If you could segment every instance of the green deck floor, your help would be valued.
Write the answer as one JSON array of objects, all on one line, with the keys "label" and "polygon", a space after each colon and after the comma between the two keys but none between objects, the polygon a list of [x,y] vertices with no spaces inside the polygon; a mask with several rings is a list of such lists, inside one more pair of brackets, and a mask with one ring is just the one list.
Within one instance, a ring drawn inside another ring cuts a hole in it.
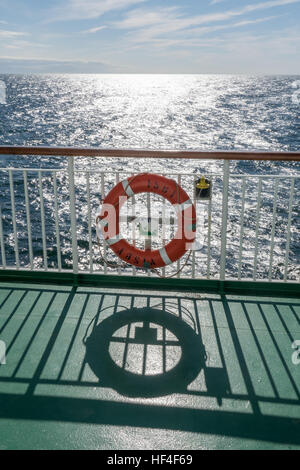
[{"label": "green deck floor", "polygon": [[[81,287],[6,283],[0,282],[0,340],[5,341],[7,349],[6,365],[0,365],[0,449],[243,449],[300,448],[300,366],[292,363],[292,342],[300,339],[300,299],[228,295],[122,290],[94,287]],[[149,323],[140,321],[135,308],[148,307]],[[166,310],[170,316],[163,314],[161,324],[157,324],[154,310]],[[109,338],[108,319],[111,315],[114,320],[114,336]],[[188,362],[185,375],[177,364],[180,357]],[[125,326],[117,312],[125,313],[131,327]],[[100,342],[85,342],[92,332]],[[118,365],[111,371],[109,357],[113,358]],[[183,345],[180,339],[181,332],[186,339]],[[110,356],[104,348],[110,344]],[[174,313],[179,317],[173,325]]]}]

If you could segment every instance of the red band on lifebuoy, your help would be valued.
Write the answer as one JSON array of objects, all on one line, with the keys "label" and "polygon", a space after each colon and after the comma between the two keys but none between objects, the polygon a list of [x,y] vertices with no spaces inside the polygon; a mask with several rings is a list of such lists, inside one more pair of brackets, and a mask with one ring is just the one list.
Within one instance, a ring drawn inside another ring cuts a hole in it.
[{"label": "red band on lifebuoy", "polygon": [[[150,269],[163,267],[172,263],[182,257],[191,246],[195,239],[196,231],[196,211],[194,205],[185,191],[173,180],[159,175],[143,173],[129,178],[119,183],[109,192],[104,201],[100,215],[96,222],[100,224],[103,236],[109,246],[119,258],[128,263],[137,267]],[[119,229],[119,217],[120,209],[130,196],[140,193],[154,193],[163,197],[176,207],[178,216],[178,229],[173,239],[165,246],[159,250],[141,250],[128,243],[120,234]]]}]

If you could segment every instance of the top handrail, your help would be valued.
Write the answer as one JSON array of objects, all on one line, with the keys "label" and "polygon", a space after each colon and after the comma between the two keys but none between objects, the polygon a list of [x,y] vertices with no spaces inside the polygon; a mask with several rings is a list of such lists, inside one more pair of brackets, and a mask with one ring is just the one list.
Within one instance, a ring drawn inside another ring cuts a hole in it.
[{"label": "top handrail", "polygon": [[128,149],[110,149],[61,147],[25,146],[6,146],[0,145],[0,155],[28,155],[51,156],[85,157],[134,158],[159,158],[182,159],[205,160],[255,160],[278,161],[300,161],[300,152],[256,152],[246,151],[242,152],[236,151],[207,151],[165,150],[150,150]]}]

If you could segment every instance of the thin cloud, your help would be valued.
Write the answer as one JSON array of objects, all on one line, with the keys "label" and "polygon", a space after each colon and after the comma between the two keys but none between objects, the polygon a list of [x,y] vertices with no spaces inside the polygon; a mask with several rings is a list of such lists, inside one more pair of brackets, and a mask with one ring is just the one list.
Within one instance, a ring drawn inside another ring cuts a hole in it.
[{"label": "thin cloud", "polygon": [[133,5],[143,3],[148,0],[101,0],[103,1],[95,0],[69,0],[62,6],[58,7],[53,11],[53,15],[48,22],[59,21],[89,19],[98,18],[106,13],[110,11],[117,10],[125,9]]},{"label": "thin cloud", "polygon": [[[229,24],[227,25],[218,25],[198,28],[191,30],[188,38],[186,33],[184,37],[180,37],[177,35],[176,39],[160,38],[154,38],[148,41],[150,42],[152,47],[164,49],[177,46],[178,47],[209,47],[222,44],[225,40],[224,38],[214,37],[215,38],[202,39],[201,35],[217,31],[229,29],[235,29],[249,25],[254,24],[266,22],[279,17],[280,16],[272,16],[253,20],[247,20]],[[140,43],[139,45],[135,45],[134,48],[139,47],[139,48],[143,47],[144,43]],[[260,37],[256,35],[255,38],[259,41]],[[192,36],[197,36],[196,38]]]},{"label": "thin cloud", "polygon": [[82,31],[81,33],[84,34],[93,34],[99,31],[107,28],[107,26],[103,25],[105,26],[102,26],[91,28],[87,30]]},{"label": "thin cloud", "polygon": [[4,30],[0,30],[0,38],[9,39],[18,37],[22,36],[26,36],[30,33],[20,32]]},{"label": "thin cloud", "polygon": [[245,20],[234,23],[204,27],[192,29],[189,33],[193,35],[197,34],[198,35],[209,33],[216,31],[228,29],[233,29],[250,25],[256,25],[254,24],[264,23],[280,17],[282,17],[278,15],[274,15],[272,16],[260,18],[253,20]]},{"label": "thin cloud", "polygon": [[185,17],[181,11],[177,8],[164,8],[153,11],[154,10],[137,9],[128,13],[124,19],[118,22],[113,23],[113,26],[120,29],[136,29],[151,25],[157,26],[159,30],[165,28],[165,32],[179,31],[178,30],[196,26],[203,24],[224,21],[256,11],[291,4],[299,3],[300,0],[273,0],[252,5],[248,5],[240,9],[189,17]]},{"label": "thin cloud", "polygon": [[11,49],[22,49],[26,47],[32,47],[36,48],[45,47],[49,47],[49,45],[40,43],[27,41],[23,40],[14,40],[10,43],[3,46],[6,48]]},{"label": "thin cloud", "polygon": [[[131,11],[120,21],[111,24],[116,28],[131,30],[130,38],[133,43],[150,42],[155,39],[163,37],[171,33],[187,32],[189,34],[193,32],[197,26],[225,21],[257,11],[292,4],[299,3],[300,0],[273,0],[251,5],[247,5],[240,9],[234,10],[229,10],[221,12],[188,17],[184,16],[181,9],[177,8],[163,8],[155,10],[137,9]],[[221,26],[223,28],[228,26]]]},{"label": "thin cloud", "polygon": [[271,8],[279,6],[283,6],[291,4],[299,3],[300,0],[276,0],[272,1],[269,1],[247,6],[243,9],[245,13],[260,10]]},{"label": "thin cloud", "polygon": [[163,8],[160,8],[156,10],[135,9],[126,14],[125,18],[123,20],[112,23],[113,26],[119,29],[133,29],[145,27],[160,24],[164,24],[167,22],[175,21],[182,17],[183,19],[183,15],[179,7],[167,7]]},{"label": "thin cloud", "polygon": [[[294,30],[289,29],[273,31],[270,33],[253,34],[245,33],[229,33],[221,38],[217,37],[205,40],[194,39],[157,41],[157,46],[151,45],[152,55],[155,47],[155,56],[169,58],[172,54],[172,57],[180,59],[184,54],[189,54],[192,60],[187,69],[188,73],[199,73],[205,63],[205,73],[280,73],[289,71],[289,73],[299,73],[298,60],[294,64],[294,59],[299,54],[300,36],[298,30]],[[174,71],[180,73],[180,69],[176,68],[176,62],[173,61]],[[197,55],[191,52],[191,48],[198,48]],[[285,69],[282,68],[283,59],[286,58]],[[173,45],[175,49],[167,49]]]}]

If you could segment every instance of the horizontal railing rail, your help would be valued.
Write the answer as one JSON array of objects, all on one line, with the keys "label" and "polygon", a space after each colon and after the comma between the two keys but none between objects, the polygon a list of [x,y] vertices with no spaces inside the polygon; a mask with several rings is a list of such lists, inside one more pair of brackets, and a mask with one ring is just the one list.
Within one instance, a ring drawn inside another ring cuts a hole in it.
[{"label": "horizontal railing rail", "polygon": [[184,151],[180,150],[176,151],[162,150],[117,149],[78,148],[60,147],[48,147],[4,146],[0,146],[0,155],[38,155],[42,156],[95,157],[124,158],[155,158],[160,159],[164,158],[179,159],[212,160],[256,160],[277,161],[281,160],[288,161],[300,161],[300,152],[257,152],[249,151],[245,152],[221,151],[214,152],[208,151]]},{"label": "horizontal railing rail", "polygon": [[[132,173],[124,169],[105,168],[97,166],[90,168],[80,161],[81,169],[75,168],[76,157],[113,157],[117,159],[132,158],[223,160],[223,164],[204,174],[211,179],[212,189],[211,199],[205,201],[197,200],[195,193],[197,174],[179,171],[161,172],[166,176],[174,178],[188,192],[196,207],[199,223],[197,229],[203,240],[202,249],[194,252],[186,264],[184,260],[180,260],[170,267],[161,269],[161,275],[167,277],[176,274],[176,278],[267,281],[299,282],[299,200],[300,174],[294,164],[287,174],[260,174],[234,173],[230,165],[232,160],[248,160],[293,162],[300,161],[300,152],[212,152],[69,148],[0,146],[0,155],[67,157],[67,164],[61,168],[51,167],[51,158],[46,168],[24,166],[27,159],[12,159],[12,166],[0,168],[1,199],[0,204],[0,269],[7,270],[49,271],[98,274],[152,276],[156,275],[152,270],[140,270],[131,266],[123,268],[117,258],[113,269],[106,262],[111,252],[102,239],[102,259],[96,242],[95,215],[97,208],[108,192],[114,185]],[[165,228],[162,222],[166,204],[164,199],[161,203],[162,214],[158,213],[155,207],[161,238],[165,240]],[[147,195],[145,203],[149,214],[150,205],[158,203]],[[132,222],[136,217],[130,214],[121,220]],[[135,230],[133,226],[130,237],[135,245]]]}]

